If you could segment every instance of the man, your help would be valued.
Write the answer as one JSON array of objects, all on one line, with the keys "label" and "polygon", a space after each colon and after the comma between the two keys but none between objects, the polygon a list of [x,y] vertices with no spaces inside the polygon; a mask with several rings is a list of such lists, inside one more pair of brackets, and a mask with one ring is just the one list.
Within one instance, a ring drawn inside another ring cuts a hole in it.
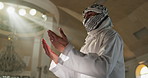
[{"label": "man", "polygon": [[96,4],[94,4],[84,10],[83,14],[84,20],[83,19],[83,24],[86,29],[88,33],[88,35],[85,40],[85,44],[81,49],[80,51],[76,50],[73,46],[73,45],[69,43],[65,34],[64,34],[62,29],[60,28],[61,37],[57,35],[49,29],[48,34],[50,38],[50,40],[54,47],[60,52],[61,52],[61,55],[59,56],[54,53],[46,43],[46,41],[45,40],[41,41],[43,42],[43,46],[47,55],[52,59],[50,70],[58,77],[63,78],[124,78],[125,72],[124,66],[123,49],[123,42],[119,35],[116,31],[112,29],[112,23],[110,18],[108,15],[108,10],[102,5]]}]

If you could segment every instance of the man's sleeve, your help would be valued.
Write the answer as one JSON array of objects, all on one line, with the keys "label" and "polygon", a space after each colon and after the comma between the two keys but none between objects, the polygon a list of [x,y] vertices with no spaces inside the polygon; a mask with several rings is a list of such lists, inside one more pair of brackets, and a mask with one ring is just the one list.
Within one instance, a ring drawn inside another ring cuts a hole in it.
[{"label": "man's sleeve", "polygon": [[[61,63],[55,64],[56,63],[52,60],[50,64],[50,66],[49,70],[54,73],[57,77],[62,78],[74,78],[76,76],[76,72],[73,71],[60,64]],[[60,59],[62,60],[63,58],[65,62],[67,60],[69,59],[65,56],[61,54],[59,58]],[[62,58],[61,59],[61,57],[62,57]]]},{"label": "man's sleeve", "polygon": [[[119,56],[119,53],[123,51],[121,51],[122,47],[122,42],[118,35],[116,34],[111,34],[111,36],[107,36],[105,39],[101,48],[98,52],[94,53],[92,53],[86,54],[82,53],[74,48],[71,44],[68,44],[63,53],[65,55],[69,57],[70,58],[66,61],[63,61],[59,59],[59,63],[67,68],[75,71],[81,73],[95,77],[100,78],[105,78],[108,72],[111,71],[112,71],[113,68],[116,64],[117,60]],[[104,53],[100,56],[96,53],[100,52]]]}]

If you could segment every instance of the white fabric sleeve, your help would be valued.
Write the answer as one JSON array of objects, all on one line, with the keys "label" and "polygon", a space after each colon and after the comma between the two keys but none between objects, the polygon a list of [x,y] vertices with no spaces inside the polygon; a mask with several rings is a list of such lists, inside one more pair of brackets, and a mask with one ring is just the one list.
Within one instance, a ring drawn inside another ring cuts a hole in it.
[{"label": "white fabric sleeve", "polygon": [[[55,63],[52,59],[49,70],[54,73],[57,77],[62,78],[71,78],[76,77],[76,72],[73,71],[67,68],[66,68],[62,65],[60,63],[56,64]],[[62,54],[61,53],[59,57],[60,61],[65,61],[69,59],[69,58]]]},{"label": "white fabric sleeve", "polygon": [[[87,54],[82,53],[74,48],[71,44],[68,44],[63,53],[65,55],[69,57],[69,60],[60,62],[59,63],[67,68],[78,72],[84,74],[99,78],[106,78],[108,72],[109,74],[109,71],[113,71],[110,69],[114,69],[113,68],[116,64],[117,60],[119,56],[120,51],[122,46],[121,40],[118,35],[114,35],[116,34],[113,35],[108,37],[107,35],[107,37],[103,43],[103,44],[100,50],[99,51],[95,53],[91,53]],[[98,52],[100,52],[104,53],[100,56],[98,56]]]}]

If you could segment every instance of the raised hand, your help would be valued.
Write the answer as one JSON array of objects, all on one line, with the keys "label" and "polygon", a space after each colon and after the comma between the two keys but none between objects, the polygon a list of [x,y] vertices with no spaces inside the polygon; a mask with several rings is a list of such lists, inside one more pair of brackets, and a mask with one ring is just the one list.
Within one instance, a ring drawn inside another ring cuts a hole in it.
[{"label": "raised hand", "polygon": [[44,39],[42,39],[42,44],[46,54],[47,55],[57,64],[58,62],[58,56],[59,55],[55,54],[56,53],[52,51],[50,47],[49,45],[48,47],[48,45]]},{"label": "raised hand", "polygon": [[61,36],[59,36],[52,31],[50,30],[48,30],[48,35],[50,38],[50,40],[52,44],[58,51],[63,52],[65,48],[68,44],[69,43],[67,38],[62,29],[61,28],[59,29]]}]

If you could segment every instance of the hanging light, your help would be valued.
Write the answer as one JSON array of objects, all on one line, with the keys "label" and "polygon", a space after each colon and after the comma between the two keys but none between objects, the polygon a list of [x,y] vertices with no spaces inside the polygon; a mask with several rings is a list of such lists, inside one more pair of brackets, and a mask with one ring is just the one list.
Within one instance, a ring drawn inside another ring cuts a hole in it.
[{"label": "hanging light", "polygon": [[9,39],[8,44],[5,48],[4,48],[1,50],[0,55],[0,75],[9,75],[13,74],[20,73],[26,68],[26,65],[19,55],[15,52],[15,48],[13,42],[15,39],[16,41],[16,35],[14,34],[10,34],[8,37],[8,41]]},{"label": "hanging light", "polygon": [[30,15],[34,16],[35,14],[36,16],[37,11],[35,9],[31,9],[30,11]]},{"label": "hanging light", "polygon": [[42,17],[44,21],[47,21],[47,15],[44,15],[43,13]]},{"label": "hanging light", "polygon": [[14,13],[15,12],[15,8],[10,6],[10,7],[7,8],[7,12],[10,13]]},{"label": "hanging light", "polygon": [[0,3],[0,9],[3,9],[4,7],[4,5],[1,1]]},{"label": "hanging light", "polygon": [[26,10],[24,9],[20,9],[19,11],[19,15],[23,16],[26,15]]}]

